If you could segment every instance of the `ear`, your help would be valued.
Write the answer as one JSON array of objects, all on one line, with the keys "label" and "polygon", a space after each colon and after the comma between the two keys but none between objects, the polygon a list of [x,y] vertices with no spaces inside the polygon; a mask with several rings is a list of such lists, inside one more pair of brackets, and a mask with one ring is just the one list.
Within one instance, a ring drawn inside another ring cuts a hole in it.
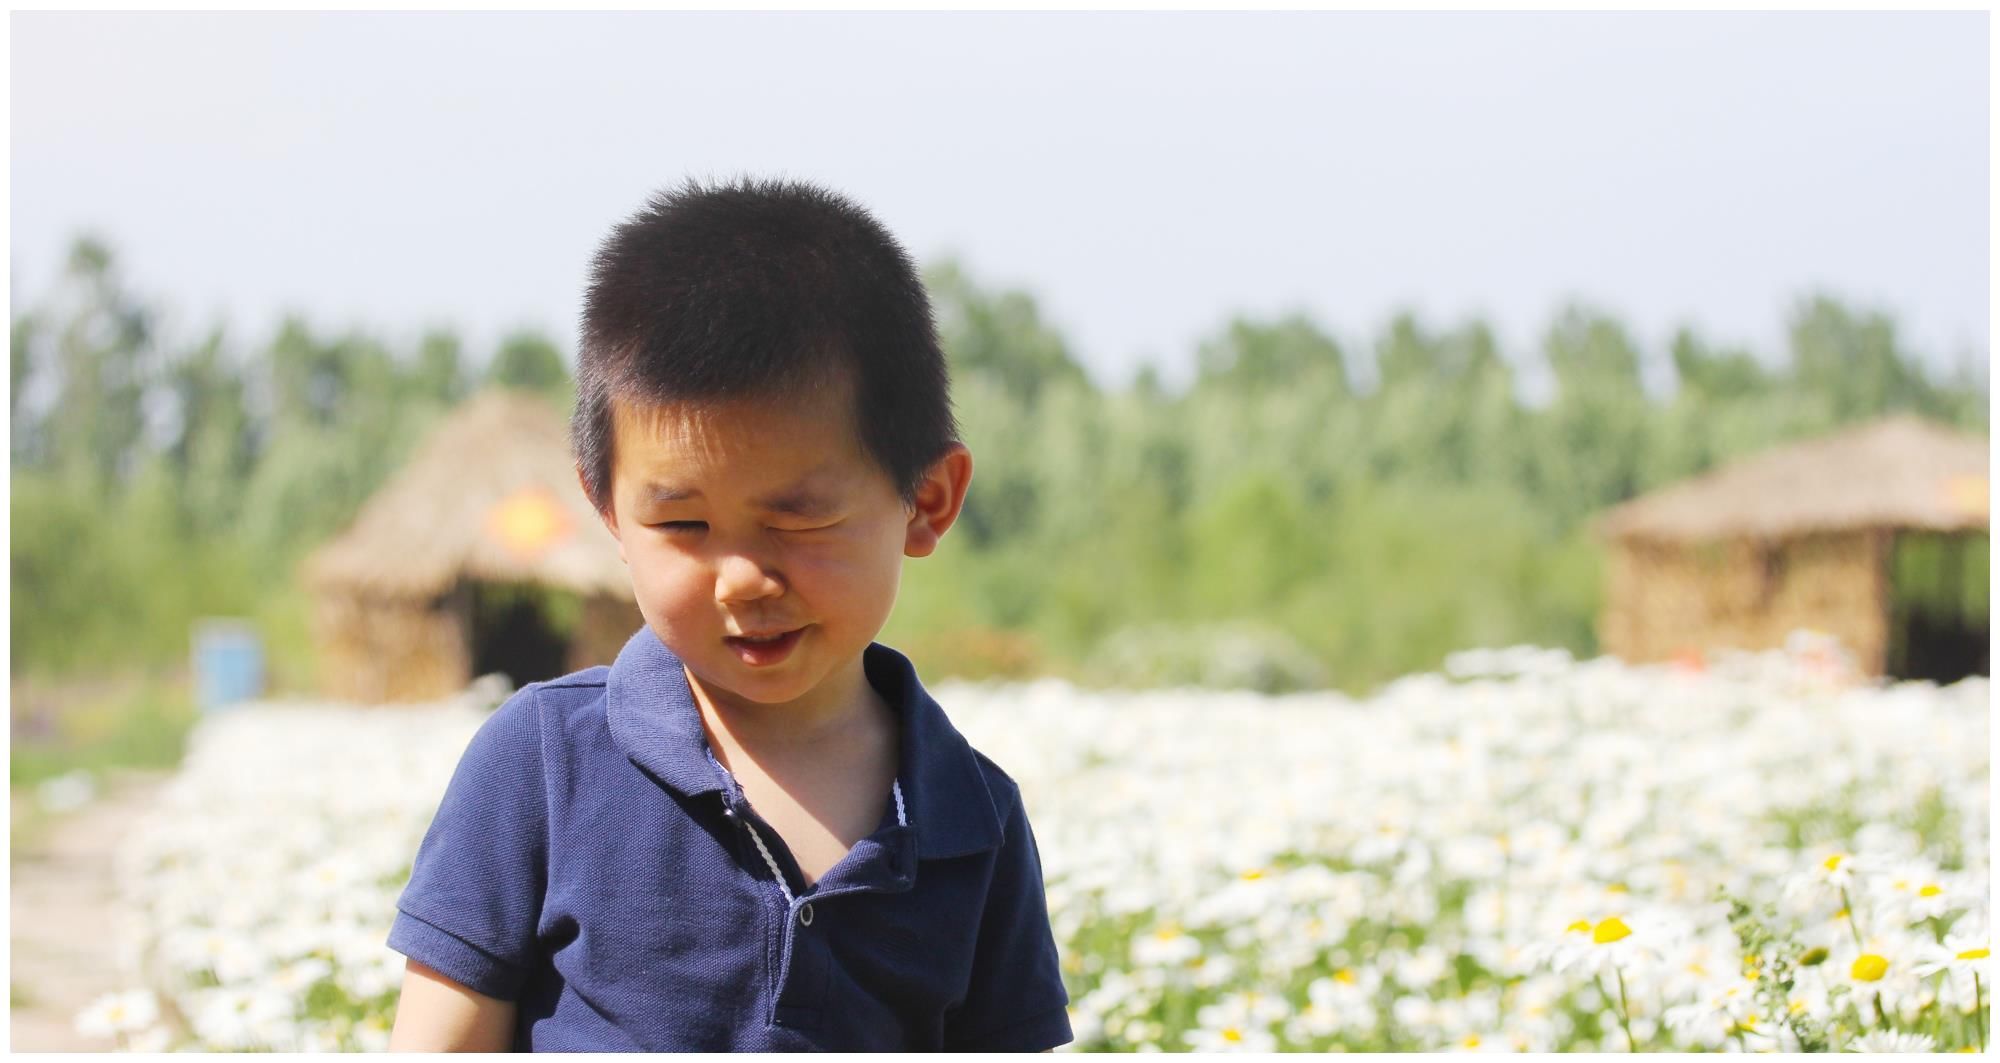
[{"label": "ear", "polygon": [[959,515],[972,477],[972,459],[968,448],[956,441],[927,471],[918,489],[906,530],[905,554],[911,557],[925,557],[934,552],[940,540]]},{"label": "ear", "polygon": [[[603,522],[618,545],[619,555],[622,562],[629,564],[615,518],[615,506],[602,510],[596,510],[599,519]],[[579,464],[576,468],[579,486],[583,490],[586,500],[590,499],[583,470]]]}]

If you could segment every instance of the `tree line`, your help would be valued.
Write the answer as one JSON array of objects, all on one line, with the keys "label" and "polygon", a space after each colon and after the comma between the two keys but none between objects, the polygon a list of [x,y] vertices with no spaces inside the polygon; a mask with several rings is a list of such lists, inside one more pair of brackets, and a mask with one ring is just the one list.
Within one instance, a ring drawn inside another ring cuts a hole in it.
[{"label": "tree line", "polygon": [[[907,646],[929,671],[974,675],[1052,672],[1114,683],[1242,680],[1268,689],[1322,682],[1357,691],[1468,646],[1535,642],[1592,654],[1602,560],[1583,523],[1603,508],[1740,455],[1902,410],[1985,433],[1989,401],[1983,361],[1933,380],[1884,316],[1817,295],[1794,305],[1782,358],[1761,358],[1681,330],[1662,353],[1646,352],[1615,317],[1577,304],[1558,311],[1536,349],[1555,382],[1549,402],[1530,406],[1516,393],[1520,360],[1504,357],[1490,327],[1474,319],[1443,328],[1406,313],[1392,317],[1367,346],[1350,347],[1306,316],[1234,317],[1197,344],[1191,384],[1169,389],[1151,369],[1121,387],[1098,384],[1028,292],[990,288],[950,260],[926,270],[976,476],[961,522],[936,557],[910,565],[885,641]],[[566,412],[572,388],[565,350],[531,330],[474,353],[446,329],[399,350],[361,331],[329,335],[292,316],[267,343],[242,345],[218,327],[194,338],[164,335],[159,311],[125,284],[106,243],[76,240],[57,286],[11,321],[13,650],[17,674],[167,666],[186,658],[191,620],[204,615],[249,615],[265,630],[280,684],[311,687],[308,605],[294,579],[299,560],[342,528],[444,412],[489,383],[536,390]],[[1641,383],[1649,355],[1671,365],[1672,391],[1655,397]]]}]

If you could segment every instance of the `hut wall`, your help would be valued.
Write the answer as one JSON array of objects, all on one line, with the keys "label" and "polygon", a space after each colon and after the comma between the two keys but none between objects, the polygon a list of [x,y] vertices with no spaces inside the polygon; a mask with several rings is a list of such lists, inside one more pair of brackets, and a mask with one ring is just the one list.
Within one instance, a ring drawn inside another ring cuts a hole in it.
[{"label": "hut wall", "polygon": [[1884,575],[1886,534],[1874,531],[1804,536],[1770,548],[1745,540],[1718,543],[1668,544],[1627,541],[1614,545],[1609,556],[1606,609],[1599,623],[1599,640],[1605,651],[1634,663],[1664,660],[1689,649],[1735,648],[1755,650],[1780,647],[1792,629],[1807,628],[1828,632],[1855,654],[1861,671],[1879,675],[1885,663],[1888,635]]},{"label": "hut wall", "polygon": [[567,669],[575,671],[601,664],[610,665],[624,645],[645,622],[635,602],[628,598],[603,595],[592,595],[584,599],[568,653]]},{"label": "hut wall", "polygon": [[322,689],[332,698],[369,703],[421,701],[445,697],[461,691],[470,680],[469,642],[464,604],[456,596],[430,601],[370,597],[324,592],[316,602],[314,620]]}]

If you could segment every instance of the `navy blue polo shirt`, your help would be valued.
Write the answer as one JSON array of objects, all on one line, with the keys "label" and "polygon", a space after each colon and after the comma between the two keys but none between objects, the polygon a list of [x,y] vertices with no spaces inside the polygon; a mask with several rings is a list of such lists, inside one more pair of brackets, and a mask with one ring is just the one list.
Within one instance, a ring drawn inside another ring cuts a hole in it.
[{"label": "navy blue polo shirt", "polygon": [[[752,809],[711,755],[681,663],[648,628],[641,628],[611,664],[520,689],[481,726],[464,753],[419,850],[388,940],[389,947],[483,994],[517,1003],[516,1050],[1041,1050],[1072,1038],[1035,841],[1015,782],[959,735],[903,656],[877,643],[863,652],[866,677],[899,716],[903,826],[891,801],[880,826],[809,888],[781,838]],[[745,823],[754,825],[794,897],[789,901]]]}]

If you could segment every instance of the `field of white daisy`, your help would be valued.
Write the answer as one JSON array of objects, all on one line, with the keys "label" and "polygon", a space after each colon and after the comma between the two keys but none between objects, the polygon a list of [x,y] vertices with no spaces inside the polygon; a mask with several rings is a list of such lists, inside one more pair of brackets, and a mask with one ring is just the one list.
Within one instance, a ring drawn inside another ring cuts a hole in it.
[{"label": "field of white daisy", "polygon": [[[1080,1050],[1978,1050],[1990,1037],[1988,684],[1855,684],[1836,648],[1799,636],[1785,652],[1719,655],[1702,666],[1635,667],[1524,647],[1454,655],[1441,673],[1405,677],[1367,698],[1202,691],[1096,692],[1051,681],[1009,685],[934,684],[933,692],[965,734],[1020,781],[1035,826]],[[408,710],[291,705],[241,710],[203,723],[178,778],[120,856],[121,886],[135,918],[117,931],[144,983],[86,1008],[77,1026],[135,1049],[384,1049],[403,960],[382,945],[408,865],[461,750],[498,697],[486,696]]]}]

